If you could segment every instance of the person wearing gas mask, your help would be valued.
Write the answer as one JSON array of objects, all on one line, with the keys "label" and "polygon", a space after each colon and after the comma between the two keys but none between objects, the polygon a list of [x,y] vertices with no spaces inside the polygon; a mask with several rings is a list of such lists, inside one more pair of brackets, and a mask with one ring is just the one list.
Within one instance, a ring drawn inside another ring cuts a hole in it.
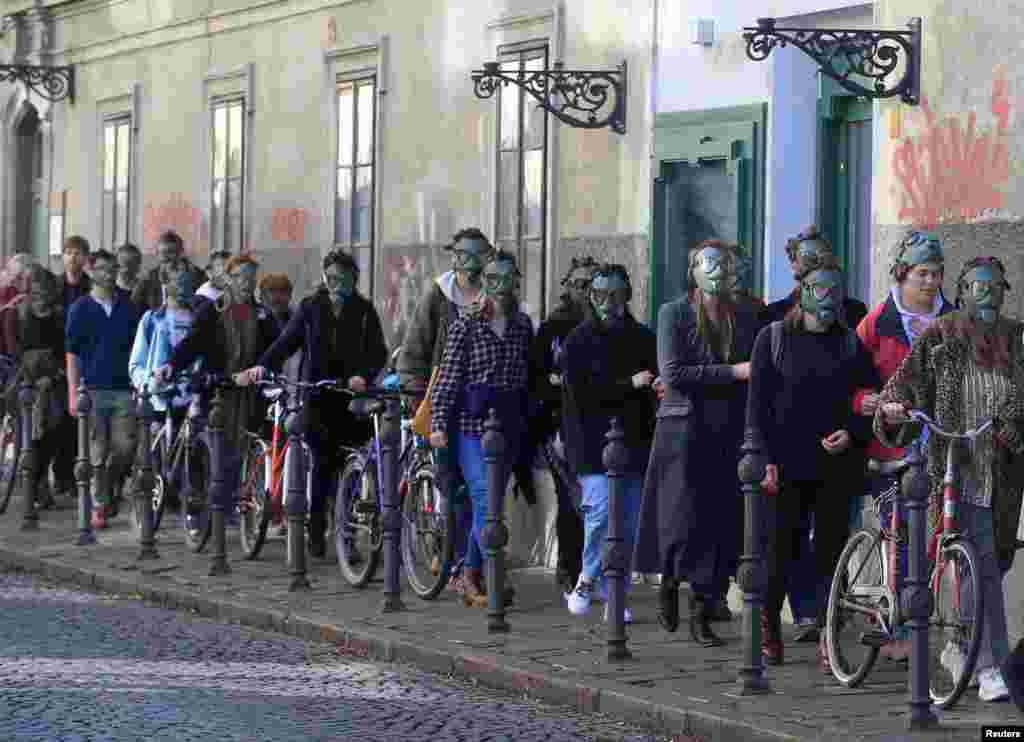
[{"label": "person wearing gas mask", "polygon": [[557,511],[555,525],[558,547],[556,581],[566,596],[574,589],[582,567],[583,525],[579,512],[579,486],[564,457],[564,442],[558,434],[561,424],[563,388],[558,358],[562,344],[575,328],[594,314],[588,299],[593,272],[600,266],[593,257],[573,257],[569,270],[560,284],[565,288],[559,304],[541,324],[531,347],[531,398],[539,407],[538,414],[531,416],[529,448],[539,448],[551,471],[557,498]]},{"label": "person wearing gas mask", "polygon": [[[190,332],[174,348],[167,363],[157,369],[155,377],[166,384],[177,371],[189,368],[201,357],[206,370],[219,374],[232,374],[252,366],[276,338],[276,326],[268,311],[254,300],[259,264],[249,255],[239,255],[229,262],[226,271],[230,283],[218,302],[194,303],[195,315]],[[223,391],[224,429],[224,475],[227,482],[237,482],[243,452],[245,448],[244,431],[259,430],[266,407],[263,398],[253,389],[227,389]],[[193,286],[200,280],[190,264],[180,261],[193,278]],[[192,517],[193,511],[186,511],[186,517]],[[179,261],[170,261],[170,266],[178,265]]]},{"label": "person wearing gas mask", "polygon": [[[976,665],[980,699],[984,701],[1003,701],[1010,695],[999,667],[1009,654],[1002,578],[1014,559],[1024,480],[1024,371],[1024,325],[1001,314],[1008,288],[1003,263],[993,256],[968,260],[957,279],[956,311],[936,318],[916,341],[882,391],[874,417],[874,432],[885,447],[903,447],[919,436],[922,424],[907,422],[907,409],[922,409],[944,430],[963,431],[994,418],[994,427],[977,438],[960,461],[958,525],[971,538],[978,552],[984,610],[981,647]],[[931,434],[923,446],[931,485],[928,514],[930,536],[941,525],[943,480],[949,439]],[[952,643],[942,651],[941,663],[946,670],[955,674],[964,662],[961,649]]]},{"label": "person wearing gas mask", "polygon": [[226,267],[232,256],[229,250],[213,251],[209,256],[208,264],[205,270],[206,281],[200,285],[196,293],[197,302],[208,301],[217,302],[228,287],[229,282],[226,272]]},{"label": "person wearing gas mask", "polygon": [[117,288],[130,296],[137,286],[142,263],[142,254],[138,247],[131,243],[124,243],[118,247],[116,253],[118,265]]},{"label": "person wearing gas mask", "polygon": [[[817,624],[822,639],[826,602],[823,595],[848,534],[848,498],[861,495],[863,457],[860,453],[872,434],[865,418],[852,412],[852,398],[857,390],[879,384],[871,358],[854,331],[842,322],[844,278],[834,259],[826,255],[815,268],[800,276],[800,302],[789,310],[784,320],[776,321],[760,330],[753,348],[746,422],[747,432],[759,445],[768,463],[761,490],[767,495],[766,540],[769,574],[767,604],[762,615],[762,653],[768,664],[783,664],[784,650],[781,629],[781,612],[787,576],[793,562],[794,538],[804,510],[814,518],[817,600]],[[829,671],[827,653],[819,641],[818,654],[821,670]]]},{"label": "person wearing gas mask", "polygon": [[143,279],[137,282],[131,296],[132,301],[140,306],[141,310],[152,309],[158,309],[164,302],[163,289],[160,272],[162,268],[183,260],[187,270],[193,275],[193,284],[197,286],[202,285],[204,279],[202,270],[189,261],[185,256],[184,243],[181,237],[171,229],[162,233],[156,242],[156,250],[158,258],[158,264],[148,271]]},{"label": "person wearing gas mask", "polygon": [[710,239],[691,252],[687,279],[688,295],[661,306],[658,322],[658,368],[665,392],[658,410],[653,445],[645,480],[633,566],[636,571],[661,573],[658,620],[671,633],[679,626],[678,592],[680,580],[691,584],[689,633],[692,640],[708,648],[722,643],[710,627],[712,603],[735,570],[739,550],[740,488],[737,473],[750,374],[750,356],[760,325],[759,308],[732,295],[738,256],[737,246]]},{"label": "person wearing gas mask", "polygon": [[[820,264],[825,257],[835,258],[831,243],[820,234],[815,226],[811,225],[795,237],[786,241],[785,249],[794,280],[797,285],[791,293],[782,299],[768,304],[764,309],[762,320],[764,324],[783,319],[792,307],[800,303],[800,277]],[[844,324],[855,329],[867,313],[867,308],[864,303],[852,297],[844,296],[842,310]]]},{"label": "person wearing gas mask", "polygon": [[[488,478],[482,447],[485,423],[492,408],[497,411],[503,430],[507,468],[517,461],[525,438],[529,372],[529,349],[533,337],[532,322],[521,310],[519,296],[521,275],[514,254],[498,250],[485,265],[482,280],[484,299],[478,310],[452,322],[449,328],[436,380],[431,391],[432,416],[430,442],[435,449],[447,450],[465,478],[472,503],[472,527],[459,585],[465,606],[483,607],[487,604],[481,575],[483,556],[482,533],[488,513]],[[503,600],[511,602],[514,592],[509,585]]]},{"label": "person wearing gas mask", "polygon": [[92,399],[90,454],[92,460],[94,509],[92,515],[92,528],[101,529],[107,527],[107,519],[116,515],[121,484],[133,461],[137,437],[129,371],[130,352],[140,318],[139,307],[116,287],[117,263],[114,254],[101,249],[90,255],[91,292],[74,302],[68,310],[65,328],[66,374],[71,416],[77,415],[77,395],[80,378],[89,389]]},{"label": "person wearing gas mask", "polygon": [[[411,401],[414,411],[422,403],[430,380],[437,372],[446,342],[448,330],[454,321],[475,310],[482,299],[482,277],[484,264],[494,255],[494,248],[479,228],[470,227],[458,231],[445,249],[452,254],[453,268],[429,283],[402,340],[397,366],[403,388],[423,390]],[[447,491],[455,516],[455,561],[463,561],[466,555],[472,514],[464,479],[453,459],[452,450],[436,451],[438,483]],[[455,592],[463,592],[461,574],[455,572],[448,587]],[[438,563],[431,568],[440,568]]]},{"label": "person wearing gas mask", "polygon": [[[322,286],[312,295],[302,301],[282,333],[266,351],[261,354],[255,364],[236,375],[235,380],[242,385],[264,378],[268,369],[277,369],[298,350],[304,350],[303,381],[314,382],[329,378],[343,380],[348,388],[357,392],[364,391],[388,362],[388,352],[379,316],[372,303],[357,292],[359,269],[351,255],[339,249],[329,252],[322,261]],[[370,437],[371,431],[368,421],[357,418],[349,411],[346,399],[332,400],[329,392],[316,392],[307,400],[303,409],[305,438],[314,453],[313,490],[310,503],[310,549],[313,556],[320,558],[326,555],[324,500],[331,492],[331,484],[344,461],[338,456],[341,445],[360,446]]]},{"label": "person wearing gas mask", "polygon": [[[608,477],[603,460],[605,437],[614,416],[622,420],[629,455],[624,478],[624,535],[627,551],[632,553],[643,482],[653,434],[655,399],[652,384],[658,364],[656,335],[633,317],[628,307],[633,292],[626,268],[617,264],[602,264],[593,274],[589,295],[595,316],[579,325],[563,343],[560,361],[564,388],[563,431],[567,458],[581,485],[584,534],[582,569],[573,591],[567,596],[568,610],[574,615],[588,615],[593,599],[603,600],[608,592],[601,570],[601,554],[608,528]],[[627,622],[631,621],[631,612],[626,609]]]}]

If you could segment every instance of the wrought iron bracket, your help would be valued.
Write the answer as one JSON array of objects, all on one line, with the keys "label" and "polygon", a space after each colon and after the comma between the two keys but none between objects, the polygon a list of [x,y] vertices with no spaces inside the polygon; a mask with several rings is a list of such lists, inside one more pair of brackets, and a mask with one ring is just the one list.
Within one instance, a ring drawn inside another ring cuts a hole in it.
[{"label": "wrought iron bracket", "polygon": [[0,65],[0,82],[22,82],[31,90],[43,98],[51,102],[56,102],[66,98],[74,104],[74,68],[70,66],[58,66],[54,67],[25,65]]},{"label": "wrought iron bracket", "polygon": [[491,98],[501,85],[513,84],[521,88],[539,102],[540,106],[561,121],[575,128],[596,129],[607,127],[620,134],[626,134],[627,63],[623,61],[616,70],[604,70],[588,71],[563,69],[562,63],[556,63],[551,70],[521,70],[504,72],[497,61],[485,63],[482,70],[475,70],[471,73],[475,95],[482,99]]},{"label": "wrought iron bracket", "polygon": [[[755,27],[744,27],[748,58],[754,61],[765,60],[776,46],[783,47],[790,43],[818,62],[823,73],[834,79],[844,88],[859,96],[876,99],[883,99],[898,96],[908,105],[918,105],[920,98],[921,37],[921,18],[915,17],[908,23],[909,31],[858,29],[813,29],[776,27],[774,18],[759,18]],[[893,85],[887,80],[902,67],[902,75]],[[857,81],[855,77],[865,78],[874,83],[870,87]]]}]

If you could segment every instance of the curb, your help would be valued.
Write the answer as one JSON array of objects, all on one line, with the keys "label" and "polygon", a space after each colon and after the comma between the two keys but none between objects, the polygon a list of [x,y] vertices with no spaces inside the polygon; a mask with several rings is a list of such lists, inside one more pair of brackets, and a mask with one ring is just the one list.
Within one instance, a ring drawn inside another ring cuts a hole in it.
[{"label": "curb", "polygon": [[592,713],[600,712],[645,728],[656,734],[696,738],[703,742],[803,742],[807,739],[762,728],[746,722],[657,703],[624,693],[603,683],[590,687],[570,677],[556,677],[527,662],[511,662],[500,656],[482,652],[445,651],[412,643],[396,632],[383,629],[368,631],[223,599],[212,599],[182,588],[154,585],[142,579],[126,578],[111,570],[89,570],[0,547],[0,565],[102,592],[134,595],[167,609],[192,611],[201,617],[287,635],[304,640],[334,643],[344,655],[382,662],[401,662],[434,674],[460,677],[492,688],[523,694],[535,699]]}]

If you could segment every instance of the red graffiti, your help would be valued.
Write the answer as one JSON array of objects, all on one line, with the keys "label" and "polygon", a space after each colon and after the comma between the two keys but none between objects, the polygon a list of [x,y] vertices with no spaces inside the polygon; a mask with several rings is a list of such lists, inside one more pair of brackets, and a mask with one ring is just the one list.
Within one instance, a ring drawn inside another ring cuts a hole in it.
[{"label": "red graffiti", "polygon": [[273,210],[272,216],[271,235],[274,240],[293,244],[304,242],[306,225],[309,220],[308,212],[304,209],[298,208],[278,208]]},{"label": "red graffiti", "polygon": [[1009,155],[1006,136],[1011,105],[1005,71],[997,68],[992,87],[991,111],[996,121],[995,131],[978,131],[975,111],[968,114],[965,128],[960,117],[949,116],[940,122],[924,98],[921,106],[925,116],[925,130],[916,137],[907,137],[896,147],[893,158],[893,171],[902,189],[902,201],[897,217],[922,227],[932,227],[940,223],[959,222],[980,217],[987,211],[1003,208],[1006,196],[998,189],[1009,179]]},{"label": "red graffiti", "polygon": [[174,230],[181,236],[189,253],[199,253],[205,251],[208,238],[208,229],[206,221],[200,210],[181,194],[172,194],[166,201],[159,203],[148,202],[144,208],[143,234],[146,246],[150,249],[155,249],[155,244],[161,233],[167,230]]}]

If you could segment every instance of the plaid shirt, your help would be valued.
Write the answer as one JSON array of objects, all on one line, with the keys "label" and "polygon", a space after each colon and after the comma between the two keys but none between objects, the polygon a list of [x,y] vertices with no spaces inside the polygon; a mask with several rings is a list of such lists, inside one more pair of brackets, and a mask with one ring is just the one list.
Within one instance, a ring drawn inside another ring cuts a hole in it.
[{"label": "plaid shirt", "polygon": [[[484,384],[503,390],[526,389],[528,380],[528,353],[533,334],[531,321],[525,314],[519,312],[508,318],[505,334],[501,338],[494,332],[487,320],[478,316],[461,318],[450,325],[447,341],[431,395],[433,432],[453,432],[451,417],[458,407],[463,389],[472,384]],[[483,437],[485,420],[459,411],[458,431],[465,435]]]}]

